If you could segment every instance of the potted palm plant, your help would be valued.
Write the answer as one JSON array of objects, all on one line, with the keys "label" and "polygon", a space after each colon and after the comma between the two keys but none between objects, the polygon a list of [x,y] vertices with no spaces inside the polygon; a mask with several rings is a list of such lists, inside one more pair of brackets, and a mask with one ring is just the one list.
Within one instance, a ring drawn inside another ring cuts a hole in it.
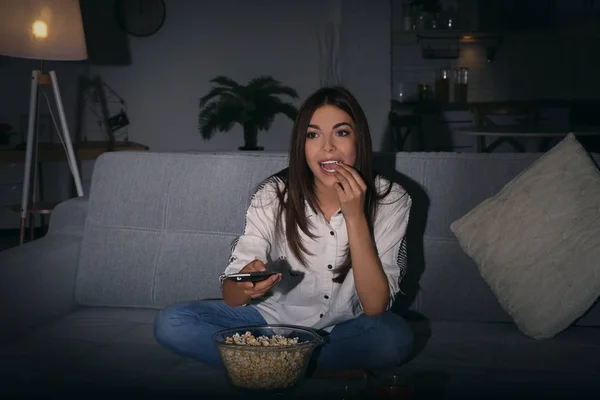
[{"label": "potted palm plant", "polygon": [[294,99],[298,98],[298,94],[293,88],[285,86],[275,79],[269,76],[261,76],[253,79],[246,85],[241,85],[234,80],[225,76],[218,76],[209,81],[215,85],[208,93],[200,99],[199,124],[199,130],[204,140],[209,140],[217,132],[229,131],[236,123],[241,125],[243,130],[245,146],[238,148],[242,150],[261,150],[265,148],[257,146],[257,139],[259,131],[269,129],[276,115],[282,114],[293,120],[296,120],[297,110],[293,104],[282,101],[278,96],[286,95]]}]

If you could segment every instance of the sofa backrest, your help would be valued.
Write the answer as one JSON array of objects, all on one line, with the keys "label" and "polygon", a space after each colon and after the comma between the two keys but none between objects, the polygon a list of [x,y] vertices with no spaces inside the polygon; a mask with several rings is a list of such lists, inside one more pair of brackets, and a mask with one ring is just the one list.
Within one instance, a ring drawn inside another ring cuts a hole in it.
[{"label": "sofa backrest", "polygon": [[233,240],[242,232],[245,213],[252,192],[257,184],[272,173],[285,168],[287,160],[285,155],[277,154],[266,156],[234,154],[170,154],[146,152],[115,153],[106,153],[96,161],[91,184],[88,213],[84,230],[76,290],[76,299],[80,304],[144,307],[160,307],[179,300],[212,297],[220,297],[218,277],[224,270]]},{"label": "sofa backrest", "polygon": [[[413,205],[408,235],[408,248],[409,270],[404,280],[403,290],[408,296],[399,296],[401,309],[409,304],[411,308],[429,319],[487,322],[512,322],[510,316],[501,308],[494,295],[480,275],[476,265],[462,250],[450,228],[450,224],[484,200],[498,193],[503,186],[538,159],[542,155],[537,153],[441,153],[397,153],[393,157],[381,155],[374,160],[376,167],[396,177],[396,181],[402,183],[413,197]],[[600,304],[598,303],[575,323],[586,326],[600,326]],[[600,166],[600,155],[594,154],[595,163]]]},{"label": "sofa backrest", "polygon": [[[96,162],[93,174],[76,288],[76,299],[80,304],[160,308],[176,301],[220,297],[218,278],[226,266],[233,240],[242,232],[245,213],[253,190],[263,179],[287,166],[287,153],[188,153],[116,152],[103,154]],[[376,168],[405,187],[414,199],[409,228],[409,272],[401,284],[406,296],[399,296],[398,307],[408,307],[432,319],[476,321],[511,321],[479,274],[476,265],[460,248],[448,226],[483,200],[497,193],[506,183],[538,158],[540,154],[407,153],[377,154],[375,161]],[[598,306],[581,321],[600,325],[600,310]]]}]

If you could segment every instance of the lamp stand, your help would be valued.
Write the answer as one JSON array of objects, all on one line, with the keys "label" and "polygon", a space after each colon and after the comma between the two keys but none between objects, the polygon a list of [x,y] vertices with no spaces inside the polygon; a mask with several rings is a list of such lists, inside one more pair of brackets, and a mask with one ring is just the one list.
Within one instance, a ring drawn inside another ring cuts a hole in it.
[{"label": "lamp stand", "polygon": [[[22,193],[21,206],[20,244],[24,244],[25,232],[25,228],[28,212],[30,182],[34,141],[34,131],[36,124],[36,109],[38,100],[37,96],[38,92],[38,85],[52,85],[61,125],[62,130],[57,133],[62,139],[64,145],[68,163],[74,180],[77,193],[79,197],[83,196],[83,190],[78,167],[71,140],[70,132],[68,128],[55,71],[49,71],[49,74],[42,74],[40,70],[33,70],[32,74],[27,136],[26,143],[26,155]],[[37,139],[35,144],[38,146]]]}]

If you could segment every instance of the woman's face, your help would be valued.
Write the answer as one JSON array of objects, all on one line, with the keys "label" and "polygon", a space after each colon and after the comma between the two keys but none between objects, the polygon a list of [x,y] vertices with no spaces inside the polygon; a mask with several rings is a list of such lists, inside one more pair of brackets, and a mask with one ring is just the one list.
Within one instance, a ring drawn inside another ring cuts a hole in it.
[{"label": "woman's face", "polygon": [[329,105],[325,105],[315,110],[309,124],[305,141],[305,153],[306,161],[315,178],[316,189],[332,189],[336,182],[335,175],[336,163],[343,163],[353,167],[356,160],[356,145],[357,141],[354,121],[347,113],[336,107]]}]

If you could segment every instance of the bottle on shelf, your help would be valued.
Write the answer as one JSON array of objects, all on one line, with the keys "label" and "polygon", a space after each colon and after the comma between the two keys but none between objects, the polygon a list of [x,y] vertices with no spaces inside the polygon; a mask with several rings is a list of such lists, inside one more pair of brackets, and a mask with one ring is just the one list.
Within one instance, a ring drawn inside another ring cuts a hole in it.
[{"label": "bottle on shelf", "polygon": [[448,103],[450,99],[450,88],[451,68],[442,68],[437,70],[435,82],[435,90],[434,88],[435,98],[436,102],[444,103]]},{"label": "bottle on shelf", "polygon": [[469,68],[462,67],[455,70],[454,96],[454,101],[457,103],[466,103],[468,99],[468,78]]}]

